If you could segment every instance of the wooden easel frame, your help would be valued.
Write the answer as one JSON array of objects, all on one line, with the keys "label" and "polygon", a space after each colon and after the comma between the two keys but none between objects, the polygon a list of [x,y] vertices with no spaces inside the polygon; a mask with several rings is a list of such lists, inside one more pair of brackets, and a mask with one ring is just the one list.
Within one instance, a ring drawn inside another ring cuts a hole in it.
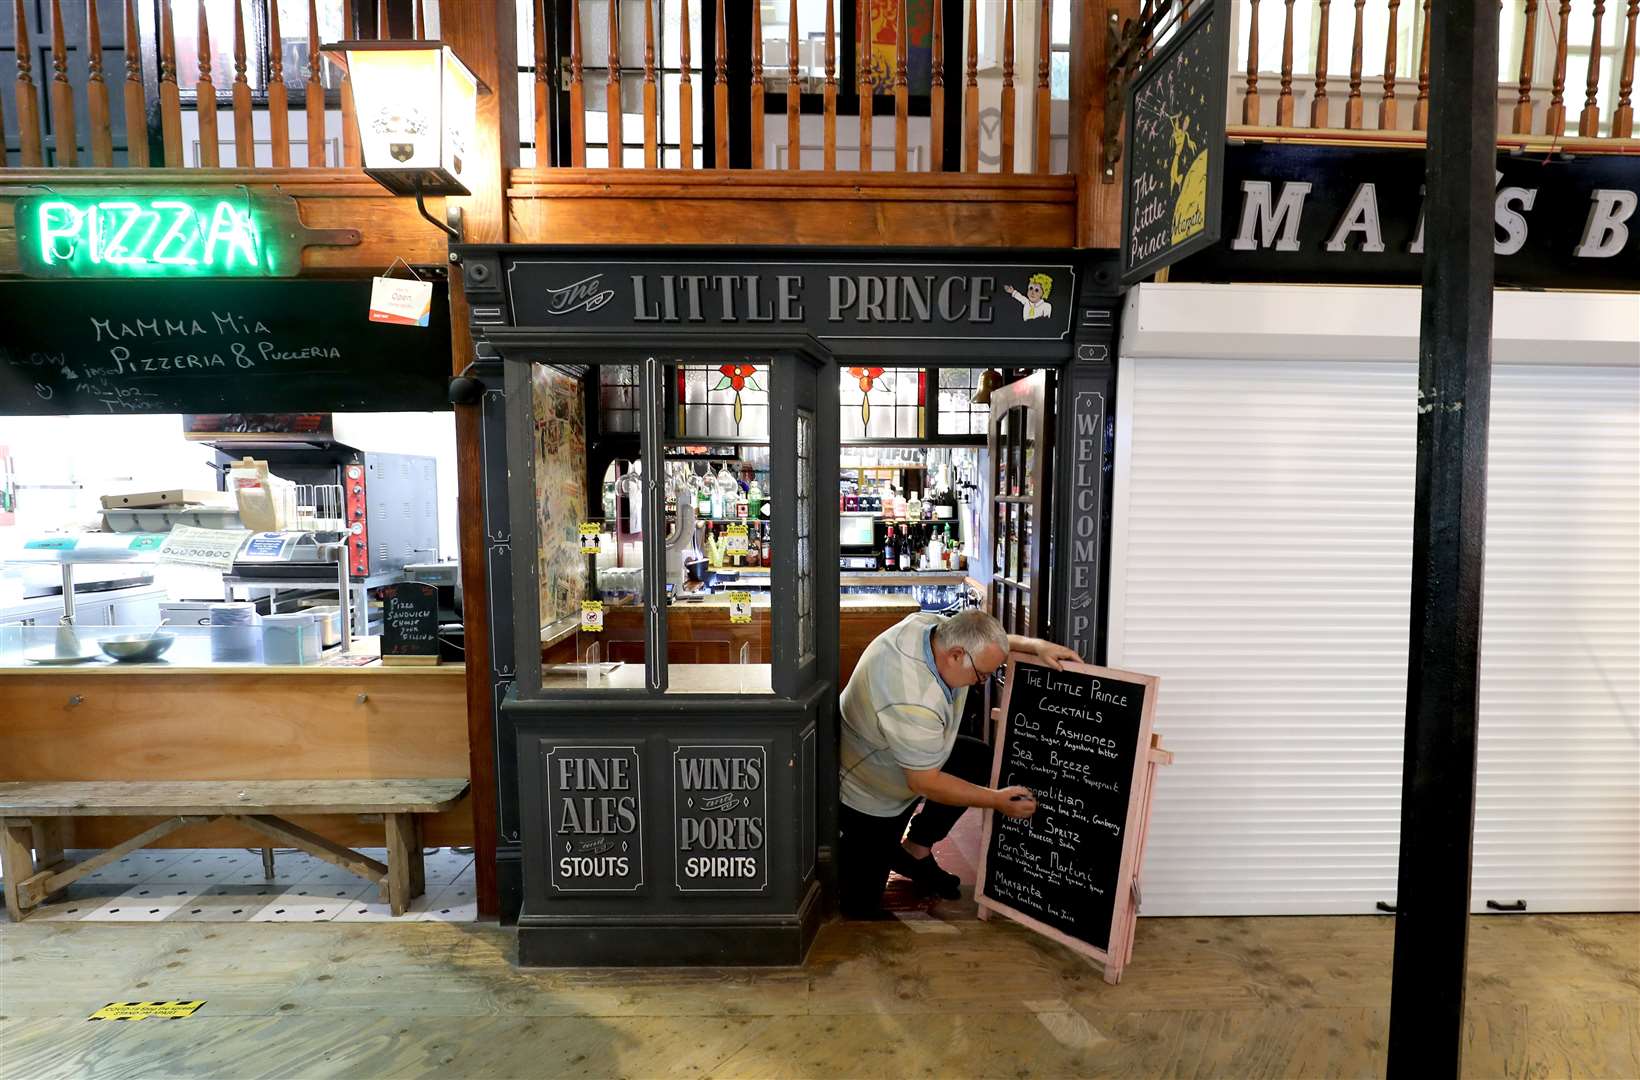
[{"label": "wooden easel frame", "polygon": [[[1105,982],[1116,984],[1123,969],[1131,959],[1137,919],[1140,869],[1150,817],[1150,807],[1156,767],[1172,762],[1172,754],[1160,747],[1160,737],[1153,734],[1152,725],[1160,677],[1083,664],[1067,663],[1062,666],[1065,671],[1143,685],[1145,694],[1137,738],[1113,913],[1108,939],[1110,949],[1102,949],[1049,925],[986,894],[988,856],[995,812],[984,815],[974,896],[983,920],[996,911],[1071,949],[1103,962]],[[1010,655],[1006,687],[1000,708],[994,716],[994,753],[991,784],[994,788],[1000,782],[1009,713],[1008,709],[1018,664],[1023,663],[1040,666],[1032,656],[1017,653]]]}]

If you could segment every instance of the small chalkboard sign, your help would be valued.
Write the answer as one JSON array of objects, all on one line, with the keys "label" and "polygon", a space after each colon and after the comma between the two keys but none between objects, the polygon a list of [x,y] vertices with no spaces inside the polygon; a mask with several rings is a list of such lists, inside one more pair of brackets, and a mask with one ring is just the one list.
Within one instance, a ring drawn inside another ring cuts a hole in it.
[{"label": "small chalkboard sign", "polygon": [[993,787],[1024,786],[1036,795],[1038,809],[1030,819],[986,814],[975,898],[983,909],[1005,914],[1075,949],[1104,960],[1106,981],[1117,982],[1130,949],[1136,907],[1133,895],[1148,808],[1153,759],[1151,725],[1159,679],[1150,676],[1072,663],[1056,671],[1015,655],[1011,660],[995,743]]},{"label": "small chalkboard sign", "polygon": [[383,607],[383,636],[380,643],[383,664],[437,664],[439,659],[438,614],[438,595],[435,587],[423,583],[403,582],[383,587],[379,592]]},{"label": "small chalkboard sign", "polygon": [[1121,273],[1123,284],[1132,284],[1217,241],[1221,227],[1228,75],[1230,8],[1223,0],[1208,0],[1194,4],[1170,38],[1144,64],[1128,86],[1125,98],[1124,186]]}]

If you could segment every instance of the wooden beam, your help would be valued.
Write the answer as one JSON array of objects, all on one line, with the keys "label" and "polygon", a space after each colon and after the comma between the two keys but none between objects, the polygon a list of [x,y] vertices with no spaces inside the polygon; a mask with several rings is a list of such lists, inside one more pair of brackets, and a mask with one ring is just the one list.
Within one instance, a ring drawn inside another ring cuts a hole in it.
[{"label": "wooden beam", "polygon": [[1423,274],[1416,431],[1411,607],[1394,954],[1387,1069],[1389,1077],[1461,1076],[1475,807],[1479,654],[1482,620],[1494,266],[1492,195],[1495,187],[1496,137],[1495,123],[1476,124],[1473,118],[1497,115],[1499,6],[1488,3],[1437,5],[1431,36],[1432,104],[1426,168],[1428,209]]},{"label": "wooden beam", "polygon": [[[476,892],[480,914],[494,915],[500,912],[495,860],[498,837],[493,701],[488,663],[491,635],[487,578],[488,544],[483,528],[482,462],[480,436],[481,406],[456,405],[457,467],[460,531],[460,559],[467,613],[466,636],[472,662],[466,665],[469,750],[473,800]],[[464,211],[465,238],[470,242],[507,243],[509,228],[504,188],[508,171],[517,167],[516,13],[513,0],[464,0],[459,4],[441,5],[441,37],[472,64],[474,73],[494,90],[480,99],[471,178],[474,197],[458,200]],[[452,372],[461,372],[475,359],[461,273],[451,272]],[[619,116],[610,118],[618,131]]]},{"label": "wooden beam", "polygon": [[321,859],[368,880],[381,881],[389,872],[388,866],[274,815],[236,815],[238,820],[247,826],[274,839],[299,848]]},{"label": "wooden beam", "polygon": [[[184,815],[167,819],[128,839],[62,871],[42,870],[16,880],[18,903],[25,909],[35,907],[46,897],[136,850],[187,825],[208,823],[212,817]],[[8,865],[8,886],[12,875]],[[7,819],[8,823],[16,819]]]}]

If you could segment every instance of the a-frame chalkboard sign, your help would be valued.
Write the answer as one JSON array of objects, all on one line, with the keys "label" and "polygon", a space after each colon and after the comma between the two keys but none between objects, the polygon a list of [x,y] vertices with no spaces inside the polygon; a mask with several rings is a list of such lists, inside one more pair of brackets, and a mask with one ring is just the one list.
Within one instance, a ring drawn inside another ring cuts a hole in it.
[{"label": "a-frame chalkboard sign", "polygon": [[1103,962],[1106,982],[1116,983],[1131,955],[1138,903],[1138,881],[1156,766],[1172,761],[1151,732],[1159,681],[1157,677],[1075,663],[1055,671],[1019,654],[1012,655],[996,733],[992,786],[1024,785],[1036,795],[1039,809],[1030,819],[1012,819],[993,812],[985,816],[975,897],[983,918],[996,911]]}]

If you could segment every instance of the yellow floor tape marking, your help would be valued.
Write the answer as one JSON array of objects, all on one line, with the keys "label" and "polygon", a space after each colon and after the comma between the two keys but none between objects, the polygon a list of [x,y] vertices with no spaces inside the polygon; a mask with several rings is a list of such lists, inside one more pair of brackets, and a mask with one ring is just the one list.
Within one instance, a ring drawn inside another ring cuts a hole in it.
[{"label": "yellow floor tape marking", "polygon": [[204,1004],[205,1000],[168,1001],[116,1002],[109,1003],[91,1015],[88,1020],[120,1020],[139,1021],[146,1018],[181,1019],[192,1015]]}]

